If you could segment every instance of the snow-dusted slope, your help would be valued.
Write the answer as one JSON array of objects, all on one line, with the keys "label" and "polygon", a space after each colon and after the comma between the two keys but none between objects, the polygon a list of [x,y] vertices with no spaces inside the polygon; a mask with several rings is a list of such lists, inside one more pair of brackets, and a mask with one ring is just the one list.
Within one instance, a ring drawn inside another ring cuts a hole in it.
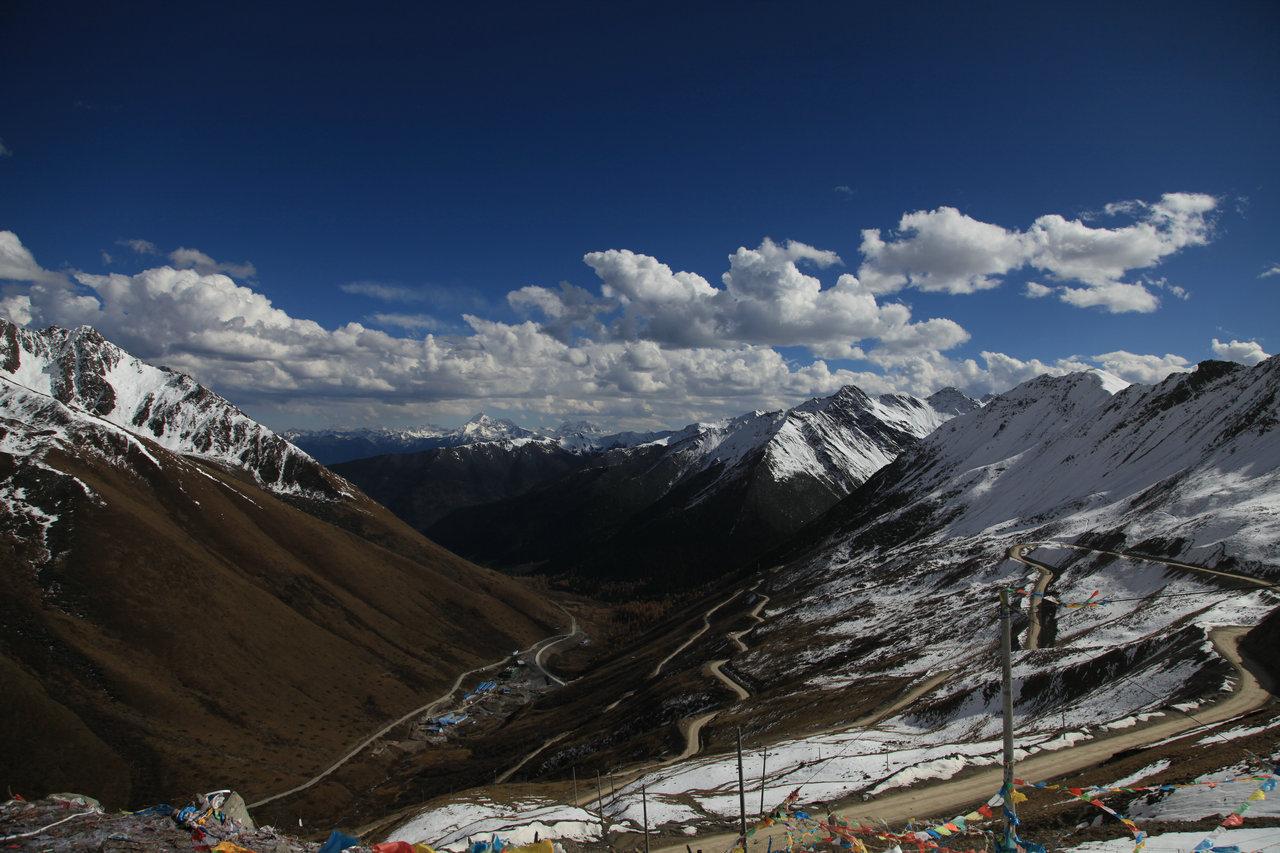
[{"label": "snow-dusted slope", "polygon": [[[788,411],[753,412],[720,422],[695,424],[665,440],[669,449],[666,459],[674,462],[676,481],[716,467],[722,472],[709,490],[723,488],[723,480],[746,475],[757,466],[777,483],[807,477],[843,496],[899,453],[955,415],[935,409],[926,401],[905,395],[884,395],[874,400],[852,385],[829,397],[810,400]],[[953,392],[968,403],[967,411],[978,407],[978,403]]]},{"label": "snow-dusted slope", "polygon": [[[42,331],[30,331],[0,319],[0,410],[30,426],[40,424],[42,417],[65,426],[85,418],[85,425],[109,426],[152,441],[175,453],[194,456],[241,471],[273,493],[323,499],[341,497],[349,492],[347,485],[317,464],[313,459],[186,375],[144,363],[107,341],[90,326],[70,331],[55,327]],[[55,431],[47,438],[57,440]]]},{"label": "snow-dusted slope", "polygon": [[893,491],[912,495],[909,513],[935,506],[931,518],[947,520],[935,531],[938,536],[1006,535],[1050,525],[1056,537],[1103,530],[1121,532],[1130,545],[1156,538],[1169,544],[1164,553],[1193,561],[1232,559],[1246,563],[1276,565],[1280,556],[1280,441],[1277,430],[1280,361],[1273,358],[1253,368],[1219,362],[1205,362],[1194,373],[1174,375],[1157,386],[1127,386],[1097,372],[1031,380],[969,415],[948,423],[900,462]]},{"label": "snow-dusted slope", "polygon": [[[773,806],[792,792],[824,807],[843,799],[844,813],[874,823],[886,813],[946,820],[969,811],[998,789],[1002,773],[999,591],[1013,590],[1013,689],[1017,775],[1032,782],[1104,784],[1159,759],[1171,782],[1186,782],[1218,755],[1241,756],[1229,738],[1269,726],[1266,698],[1218,651],[1265,620],[1242,647],[1275,674],[1274,647],[1280,612],[1280,362],[1279,358],[1251,368],[1211,361],[1154,386],[1127,385],[1099,372],[1037,379],[945,423],[882,469],[753,576],[723,579],[704,606],[683,612],[647,680],[634,684],[634,705],[620,704],[609,728],[588,713],[618,694],[626,662],[580,679],[579,726],[538,756],[547,775],[602,752],[606,769],[635,756],[617,742],[620,731],[717,716],[699,734],[704,753],[682,761],[649,761],[607,805],[609,821],[686,821],[737,819],[735,733],[767,786],[760,806]],[[909,804],[900,789],[958,775],[984,782],[944,812],[914,790]],[[744,418],[739,434],[782,436],[781,418]],[[1015,551],[1051,567],[1044,598],[1027,594],[1041,573],[1010,555]],[[727,437],[701,445],[706,459],[744,460]],[[1028,821],[1022,833],[1038,841],[1053,833]],[[733,687],[714,680],[714,672],[730,674]],[[688,638],[672,654],[676,633]],[[662,746],[679,749],[672,734]]]},{"label": "snow-dusted slope", "polygon": [[[1071,722],[1103,725],[1184,702],[1196,703],[1222,685],[1228,669],[1207,642],[1211,628],[1256,624],[1280,602],[1270,584],[1280,579],[1280,417],[1280,358],[1251,368],[1211,361],[1154,386],[1128,386],[1094,373],[1038,378],[945,425],[872,477],[814,531],[805,557],[783,568],[764,588],[773,596],[752,650],[735,665],[755,683],[793,683],[793,691],[855,685],[871,691],[896,682],[915,683],[952,671],[923,709],[902,718],[904,727],[945,730],[947,739],[993,739],[998,709],[990,656],[998,637],[995,600],[999,588],[1031,588],[1038,572],[1005,556],[1012,546],[1027,545],[1031,556],[1056,570],[1047,592],[1063,602],[1107,601],[1105,605],[1060,611],[1024,596],[1018,599],[1020,631],[1035,605],[1044,620],[1037,650],[1020,653],[1016,666],[1020,730],[1030,738],[1044,738]],[[1163,559],[1241,574],[1243,579],[1169,566]],[[821,640],[798,650],[795,631]]]}]

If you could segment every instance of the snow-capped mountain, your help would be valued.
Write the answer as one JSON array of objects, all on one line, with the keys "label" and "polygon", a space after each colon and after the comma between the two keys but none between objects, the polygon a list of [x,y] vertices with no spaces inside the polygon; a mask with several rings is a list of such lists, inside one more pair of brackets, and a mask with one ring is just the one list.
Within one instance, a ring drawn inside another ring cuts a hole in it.
[{"label": "snow-capped mountain", "polygon": [[[1228,658],[1240,637],[1249,668],[1277,681],[1276,640],[1280,629],[1280,357],[1250,368],[1212,361],[1153,386],[1128,385],[1099,372],[1037,378],[943,424],[874,475],[750,574],[726,576],[704,602],[676,613],[667,629],[639,635],[617,660],[575,683],[555,705],[577,727],[561,737],[550,715],[520,721],[506,731],[513,752],[550,742],[527,777],[561,779],[572,765],[580,774],[627,766],[627,789],[610,801],[609,820],[637,820],[644,789],[687,822],[734,820],[735,733],[749,755],[768,754],[768,806],[790,794],[873,821],[888,812],[945,819],[978,807],[1002,782],[999,591],[1012,590],[1014,720],[1018,777],[1065,786],[1105,784],[1140,768],[1168,767],[1175,784],[1246,757],[1232,739],[1259,732],[1260,756],[1275,755],[1275,712]],[[984,783],[943,807],[904,788],[959,775]],[[679,760],[680,732],[711,717],[697,738],[703,752]]]},{"label": "snow-capped mountain", "polygon": [[[862,493],[863,507],[847,506],[856,519],[873,512],[882,526],[900,517],[912,517],[912,536],[963,537],[1018,531],[1061,537],[1103,533],[1192,562],[1230,559],[1239,566],[1275,565],[1280,559],[1280,517],[1275,514],[1280,487],[1280,443],[1277,438],[1280,361],[1274,358],[1252,368],[1224,362],[1204,362],[1190,374],[1175,374],[1156,386],[1125,385],[1102,373],[1084,373],[1029,381],[967,416],[952,421],[885,471]],[[884,505],[903,503],[887,516]]]},{"label": "snow-capped mountain", "polygon": [[811,400],[790,410],[752,413],[719,422],[694,424],[674,433],[609,436],[570,427],[554,438],[463,445],[406,457],[358,460],[334,468],[431,538],[472,559],[503,568],[626,579],[630,582],[685,585],[712,577],[755,556],[827,510],[876,470],[965,407],[960,392],[948,391],[937,398],[945,410],[904,394],[871,398],[851,386],[828,398]]},{"label": "snow-capped mountain", "polygon": [[[348,747],[354,719],[390,720],[421,704],[423,691],[446,688],[460,672],[489,663],[563,625],[563,614],[520,583],[466,562],[421,537],[358,490],[191,379],[138,361],[89,329],[32,332],[5,324],[0,331],[0,611],[0,779],[15,790],[87,790],[117,806],[163,802],[220,779],[250,794],[265,794],[315,773]],[[485,632],[459,632],[452,621],[461,612],[489,624]]]},{"label": "snow-capped mountain", "polygon": [[287,430],[281,435],[323,463],[329,465],[381,455],[418,453],[423,451],[488,443],[517,446],[532,441],[553,444],[573,453],[592,453],[617,447],[631,447],[665,438],[670,432],[606,434],[600,427],[585,421],[567,422],[553,430],[526,429],[508,419],[494,418],[480,412],[462,426],[453,429],[432,425],[409,429],[367,428],[352,430]]},{"label": "snow-capped mountain", "polygon": [[[771,597],[749,651],[731,664],[746,684],[768,685],[773,699],[758,702],[765,718],[784,719],[838,686],[875,694],[938,678],[935,687],[899,717],[902,730],[929,730],[972,764],[999,762],[999,698],[991,656],[998,640],[997,591],[1035,589],[1038,571],[1008,556],[1015,546],[1052,569],[1040,596],[1017,596],[1018,641],[1029,648],[1014,661],[1018,739],[1030,751],[1063,747],[1062,735],[1084,726],[1128,725],[1140,715],[1196,706],[1230,684],[1231,668],[1210,643],[1210,631],[1234,625],[1246,632],[1280,607],[1280,406],[1280,358],[1252,367],[1210,361],[1154,386],[1125,385],[1099,372],[1036,378],[941,427],[877,473],[792,544],[791,556],[758,589]],[[797,653],[797,631],[816,639]],[[882,781],[872,773],[864,780],[869,789]]]},{"label": "snow-capped mountain", "polygon": [[348,489],[304,453],[186,375],[144,363],[115,346],[90,327],[68,330],[55,327],[42,331],[29,331],[0,318],[0,403],[7,412],[21,413],[21,420],[30,425],[46,417],[57,420],[89,415],[133,435],[142,436],[176,453],[193,456],[242,471],[271,492],[320,499],[341,497]]}]

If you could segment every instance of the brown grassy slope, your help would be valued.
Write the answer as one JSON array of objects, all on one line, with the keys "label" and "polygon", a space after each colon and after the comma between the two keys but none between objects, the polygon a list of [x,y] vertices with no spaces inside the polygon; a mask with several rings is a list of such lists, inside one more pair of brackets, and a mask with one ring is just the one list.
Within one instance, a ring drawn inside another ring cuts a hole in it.
[{"label": "brown grassy slope", "polygon": [[[562,627],[565,616],[524,585],[473,565],[432,544],[361,495],[322,510],[343,528],[287,504],[225,472],[199,466],[150,446],[161,468],[131,450],[132,472],[94,455],[51,452],[45,462],[86,484],[98,498],[71,493],[50,536],[56,558],[40,566],[21,536],[6,530],[0,553],[0,669],[7,700],[0,704],[0,788],[35,797],[69,788],[100,797],[109,807],[187,800],[193,791],[232,786],[249,798],[266,795],[315,774],[372,728],[432,699],[462,671],[483,665]],[[41,470],[52,489],[75,481]]]}]

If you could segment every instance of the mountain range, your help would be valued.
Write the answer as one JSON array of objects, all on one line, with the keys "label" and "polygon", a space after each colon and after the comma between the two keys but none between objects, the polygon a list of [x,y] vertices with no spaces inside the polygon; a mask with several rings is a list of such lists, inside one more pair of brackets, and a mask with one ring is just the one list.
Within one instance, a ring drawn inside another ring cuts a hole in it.
[{"label": "mountain range", "polygon": [[[751,750],[769,750],[769,802],[800,786],[809,800],[881,803],[905,785],[1000,770],[998,634],[1005,618],[1014,632],[1014,718],[1021,759],[1048,758],[1045,773],[1082,773],[1070,744],[1106,740],[1111,732],[1213,712],[1214,703],[1241,690],[1241,674],[1227,658],[1237,642],[1264,683],[1280,678],[1272,651],[1280,637],[1280,358],[1251,367],[1212,361],[1153,385],[1129,385],[1097,371],[1034,379],[980,405],[957,394],[873,399],[852,387],[784,412],[758,413],[607,447],[524,435],[358,461],[370,496],[414,465],[386,501],[401,513],[413,507],[487,561],[514,571],[553,567],[604,582],[702,587],[654,620],[558,656],[577,677],[498,720],[428,745],[401,731],[369,751],[380,756],[277,806],[357,822],[440,795],[500,778],[563,805],[570,777],[611,776],[607,820],[635,821],[641,797],[689,827],[723,822],[738,806],[727,794],[735,735]],[[0,601],[1,781],[17,790],[82,789],[112,802],[139,805],[218,785],[266,796],[309,778],[369,732],[420,706],[460,675],[565,629],[568,618],[536,586],[466,561],[417,532],[361,490],[185,376],[138,362],[89,329],[32,331],[0,325],[0,528],[6,596]],[[1181,774],[1230,765],[1223,746],[1200,734],[1160,741]],[[578,601],[604,638],[610,610]],[[509,815],[492,784],[482,799]],[[996,605],[1001,589],[1015,599],[1007,616]]]},{"label": "mountain range", "polygon": [[[680,431],[642,436],[605,436],[588,426],[537,438],[508,429],[484,433],[501,437],[406,454],[351,461],[331,466],[428,537],[479,563],[510,572],[536,572],[573,579],[574,587],[598,593],[612,583],[628,594],[661,594],[697,585],[744,566],[836,504],[875,471],[946,420],[980,405],[951,388],[923,400],[902,394],[872,398],[851,386],[785,411],[755,412],[713,423],[695,423]],[[468,426],[493,425],[479,418]]]},{"label": "mountain range", "polygon": [[586,421],[566,422],[554,430],[522,428],[510,420],[478,413],[460,427],[451,429],[431,424],[415,428],[396,429],[383,427],[337,430],[286,430],[280,435],[326,465],[386,454],[410,454],[422,451],[484,443],[518,443],[528,440],[554,442],[567,451],[590,452],[637,445],[666,439],[673,431],[606,433],[599,427]]},{"label": "mountain range", "polygon": [[[619,792],[607,800],[606,819],[636,828],[642,810],[690,828],[724,827],[731,844],[738,806],[733,791],[735,739],[750,756],[768,755],[768,777],[758,795],[761,808],[795,791],[816,810],[840,804],[861,817],[967,813],[999,788],[1002,757],[999,648],[1002,621],[1012,623],[1014,726],[1020,772],[1033,781],[1088,787],[1137,773],[1183,783],[1221,768],[1258,767],[1241,738],[1274,759],[1277,710],[1229,659],[1239,640],[1247,669],[1273,692],[1280,679],[1274,648],[1280,637],[1280,449],[1280,358],[1251,367],[1211,361],[1155,385],[1127,385],[1101,372],[1037,378],[940,425],[775,551],[758,571],[726,578],[704,599],[634,639],[617,655],[516,718],[503,731],[503,745],[526,758],[513,782],[546,781],[545,800],[520,789],[521,805],[547,822],[575,815],[557,799],[568,774],[607,776]],[[441,809],[497,817],[511,807],[488,789],[495,805],[441,798],[390,837],[412,841]],[[983,783],[951,806],[893,796],[914,784],[954,777]],[[1096,815],[1066,806],[1054,812],[1067,828]],[[1008,616],[998,606],[1001,589],[1013,596]]]}]

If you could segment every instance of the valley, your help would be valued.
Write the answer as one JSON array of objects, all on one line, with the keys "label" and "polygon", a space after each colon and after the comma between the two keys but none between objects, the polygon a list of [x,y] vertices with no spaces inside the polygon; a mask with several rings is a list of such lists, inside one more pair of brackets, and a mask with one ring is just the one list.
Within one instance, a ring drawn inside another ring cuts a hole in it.
[{"label": "valley", "polygon": [[[1274,661],[1262,652],[1280,640],[1280,452],[1274,416],[1280,361],[1249,368],[1211,362],[1154,386],[1124,385],[1099,372],[1039,377],[981,405],[953,393],[940,398],[870,397],[853,388],[794,407],[630,440],[496,434],[352,466],[401,501],[402,518],[188,378],[136,361],[88,329],[36,333],[6,328],[0,433],[6,583],[0,664],[13,688],[0,764],[11,787],[88,788],[114,806],[177,799],[206,780],[241,792],[259,820],[322,836],[332,827],[459,852],[471,838],[554,832],[561,842],[636,850],[650,831],[663,847],[724,845],[748,792],[752,819],[783,802],[814,812],[833,809],[900,828],[908,817],[941,820],[987,801],[1001,776],[998,591],[1014,590],[1014,717],[1019,773],[1032,782],[1104,786],[1138,773],[1187,785],[1200,775],[1279,755]],[[1028,804],[1027,823],[1061,835],[1083,830],[1080,804]],[[455,500],[453,553],[423,536],[408,507],[444,525]],[[734,747],[741,741],[753,784],[741,791]],[[783,838],[778,828],[752,837],[750,852]],[[89,762],[66,762],[63,744],[76,744]]]}]

